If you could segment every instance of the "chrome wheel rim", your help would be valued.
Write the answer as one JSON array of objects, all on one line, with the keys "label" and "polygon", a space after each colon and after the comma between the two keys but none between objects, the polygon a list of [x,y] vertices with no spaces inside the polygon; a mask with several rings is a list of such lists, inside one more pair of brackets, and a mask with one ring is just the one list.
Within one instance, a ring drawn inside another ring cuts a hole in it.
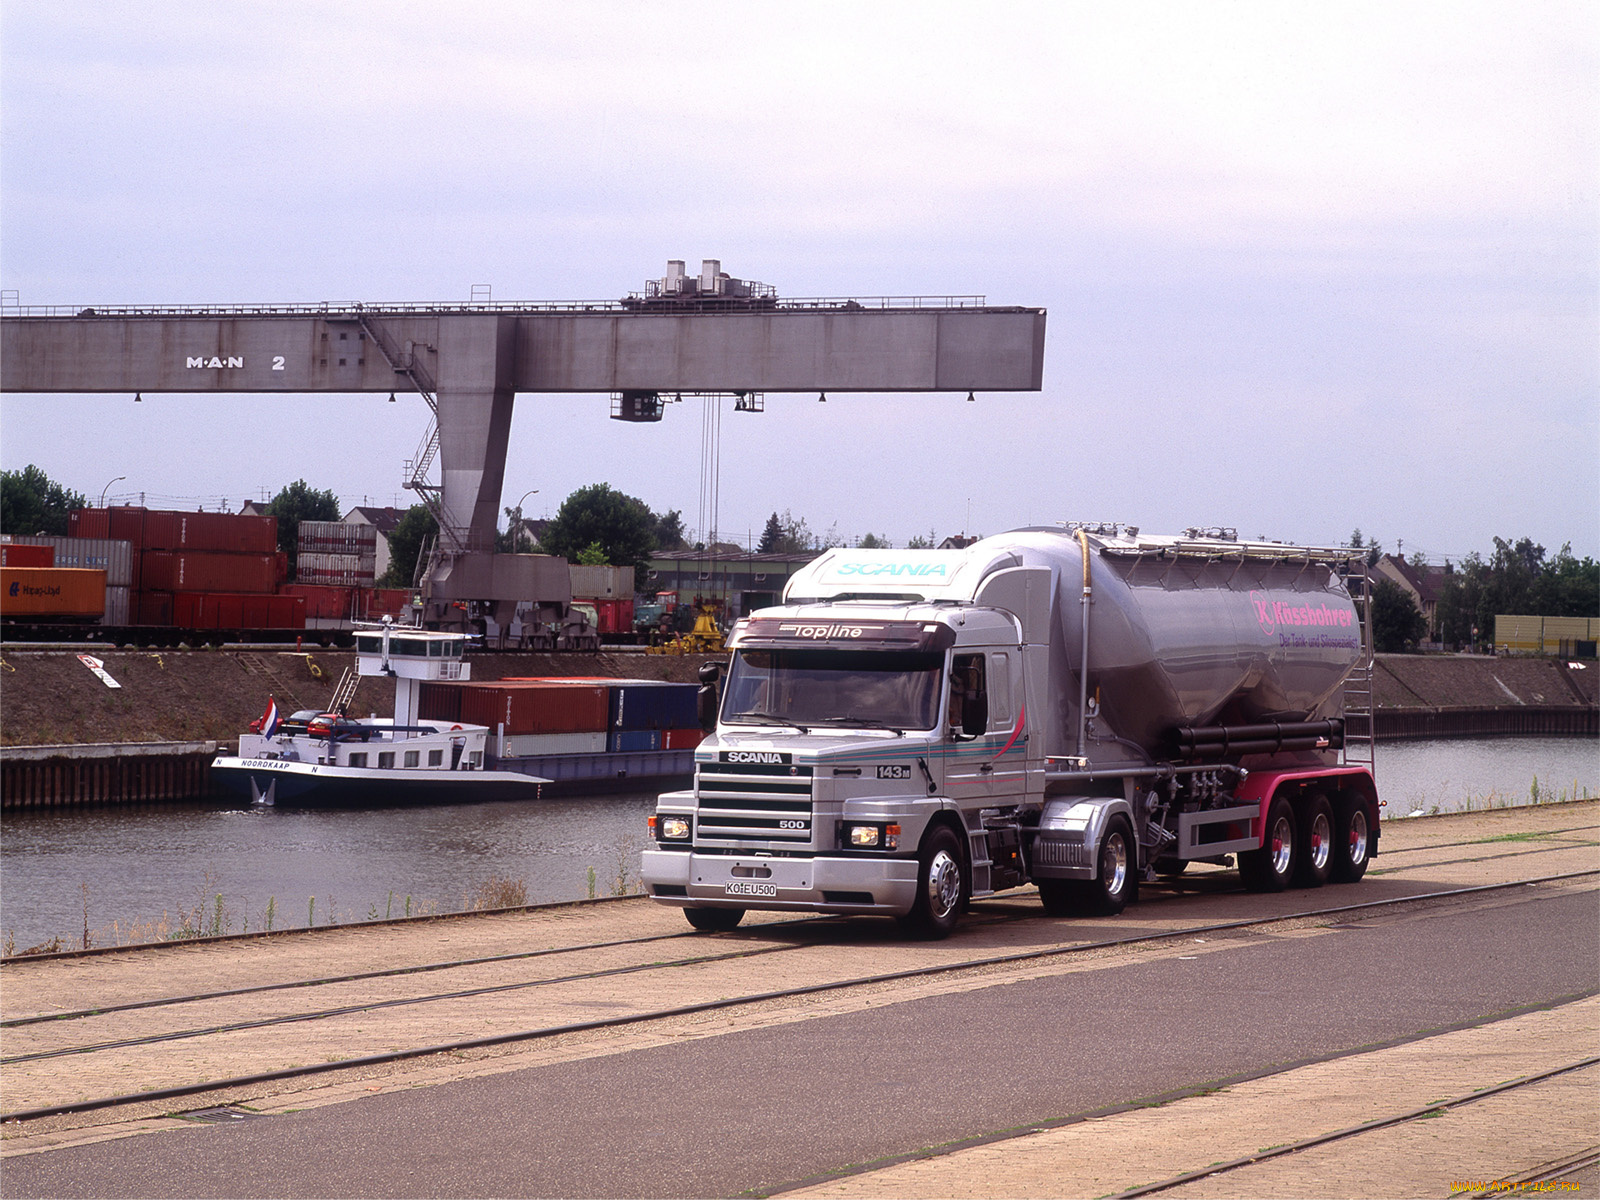
[{"label": "chrome wheel rim", "polygon": [[1366,813],[1363,808],[1357,808],[1352,814],[1350,823],[1349,850],[1349,860],[1351,864],[1358,867],[1365,863],[1368,855],[1368,833]]},{"label": "chrome wheel rim", "polygon": [[1105,889],[1108,895],[1115,896],[1121,894],[1126,882],[1128,857],[1125,843],[1121,834],[1113,831],[1107,838],[1102,855],[1102,873]]},{"label": "chrome wheel rim", "polygon": [[1327,866],[1331,850],[1332,840],[1330,823],[1326,814],[1319,811],[1313,819],[1310,835],[1309,849],[1312,866],[1319,872]]},{"label": "chrome wheel rim", "polygon": [[1275,874],[1281,876],[1287,874],[1292,862],[1293,851],[1292,842],[1292,827],[1287,819],[1280,817],[1272,826],[1270,844],[1272,868]]},{"label": "chrome wheel rim", "polygon": [[927,895],[930,913],[937,919],[943,919],[953,912],[959,903],[961,888],[960,865],[948,851],[941,849],[935,853],[930,863],[927,880]]}]

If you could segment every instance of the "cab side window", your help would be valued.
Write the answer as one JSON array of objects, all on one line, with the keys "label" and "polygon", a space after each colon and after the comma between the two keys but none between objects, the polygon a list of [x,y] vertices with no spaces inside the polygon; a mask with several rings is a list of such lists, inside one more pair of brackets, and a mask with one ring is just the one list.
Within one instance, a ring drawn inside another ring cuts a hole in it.
[{"label": "cab side window", "polygon": [[949,721],[952,732],[965,737],[981,736],[988,727],[988,707],[984,656],[980,654],[955,656],[952,665],[950,687]]}]

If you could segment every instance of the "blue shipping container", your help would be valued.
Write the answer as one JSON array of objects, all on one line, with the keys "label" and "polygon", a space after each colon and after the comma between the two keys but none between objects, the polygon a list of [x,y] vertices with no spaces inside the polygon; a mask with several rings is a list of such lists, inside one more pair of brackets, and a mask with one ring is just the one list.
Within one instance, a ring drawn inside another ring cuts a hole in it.
[{"label": "blue shipping container", "polygon": [[617,730],[610,733],[608,739],[608,747],[611,752],[629,752],[652,751],[661,749],[662,735],[659,730]]},{"label": "blue shipping container", "polygon": [[696,699],[699,685],[640,681],[611,685],[609,728],[613,730],[665,730],[697,727]]}]

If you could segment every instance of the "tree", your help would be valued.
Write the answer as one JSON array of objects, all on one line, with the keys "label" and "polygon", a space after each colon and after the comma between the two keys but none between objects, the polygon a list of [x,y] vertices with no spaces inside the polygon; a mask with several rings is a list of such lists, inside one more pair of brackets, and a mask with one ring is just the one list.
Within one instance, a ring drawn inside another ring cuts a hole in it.
[{"label": "tree", "polygon": [[907,549],[930,549],[937,548],[939,540],[935,529],[931,528],[927,535],[914,535],[907,544]]},{"label": "tree", "polygon": [[671,509],[666,514],[655,514],[655,535],[658,550],[678,550],[686,547],[686,541],[682,515],[679,510]]},{"label": "tree", "polygon": [[383,587],[410,588],[414,584],[418,559],[424,543],[436,539],[438,534],[437,521],[423,504],[413,504],[389,536],[390,563],[378,585]]},{"label": "tree", "polygon": [[615,490],[605,482],[578,489],[568,496],[547,528],[540,542],[547,552],[578,562],[582,553],[597,544],[607,564],[634,567],[636,579],[643,580],[649,568],[649,560],[656,548],[657,518],[643,501]]},{"label": "tree", "polygon": [[302,521],[336,521],[340,519],[338,500],[332,491],[314,489],[302,478],[280,490],[266,507],[266,512],[277,518],[278,548],[288,556],[291,580],[296,577],[298,536],[299,526]]},{"label": "tree", "polygon": [[892,548],[891,544],[886,537],[869,532],[857,541],[857,548]]},{"label": "tree", "polygon": [[70,491],[53,480],[35,465],[30,464],[22,470],[0,472],[0,533],[27,535],[67,536],[68,532],[68,515],[74,509],[87,507],[83,494]]},{"label": "tree", "polygon": [[757,552],[762,554],[778,552],[777,548],[784,535],[784,530],[777,513],[773,511],[764,528],[763,533],[757,547]]},{"label": "tree", "polygon": [[1411,651],[1427,632],[1426,620],[1416,605],[1410,593],[1391,580],[1383,579],[1374,584],[1372,594],[1372,614],[1374,646],[1377,651],[1384,653],[1399,653]]}]

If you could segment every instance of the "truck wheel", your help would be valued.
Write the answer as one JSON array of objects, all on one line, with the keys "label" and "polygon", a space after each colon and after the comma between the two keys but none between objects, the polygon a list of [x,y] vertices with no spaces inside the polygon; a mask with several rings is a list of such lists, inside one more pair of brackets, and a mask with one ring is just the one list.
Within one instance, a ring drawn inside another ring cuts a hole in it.
[{"label": "truck wheel", "polygon": [[1085,905],[1089,912],[1098,915],[1114,915],[1121,912],[1129,901],[1137,898],[1137,874],[1136,851],[1130,827],[1125,817],[1117,816],[1111,820],[1099,849],[1097,879],[1084,883]]},{"label": "truck wheel", "polygon": [[1324,793],[1314,793],[1309,799],[1301,815],[1298,877],[1297,882],[1303,886],[1316,887],[1327,882],[1333,866],[1334,824],[1332,807]]},{"label": "truck wheel", "polygon": [[1248,890],[1260,892],[1275,892],[1285,890],[1294,875],[1298,844],[1298,838],[1292,810],[1286,799],[1279,797],[1269,807],[1263,844],[1260,849],[1244,852],[1239,855],[1240,874]]},{"label": "truck wheel", "polygon": [[1332,877],[1339,882],[1356,882],[1365,874],[1371,855],[1371,842],[1367,807],[1364,797],[1357,793],[1347,793],[1339,797],[1335,813]]},{"label": "truck wheel", "polygon": [[688,922],[697,930],[707,932],[719,932],[731,930],[738,926],[745,914],[746,909],[738,908],[686,907],[682,910]]},{"label": "truck wheel", "polygon": [[927,840],[920,858],[917,895],[913,908],[902,921],[904,926],[918,936],[933,939],[941,939],[949,935],[955,927],[966,898],[967,886],[959,842],[955,834],[946,826],[938,826]]},{"label": "truck wheel", "polygon": [[1073,915],[1078,909],[1079,893],[1075,881],[1051,879],[1039,879],[1036,883],[1044,911],[1050,917],[1065,917]]}]

